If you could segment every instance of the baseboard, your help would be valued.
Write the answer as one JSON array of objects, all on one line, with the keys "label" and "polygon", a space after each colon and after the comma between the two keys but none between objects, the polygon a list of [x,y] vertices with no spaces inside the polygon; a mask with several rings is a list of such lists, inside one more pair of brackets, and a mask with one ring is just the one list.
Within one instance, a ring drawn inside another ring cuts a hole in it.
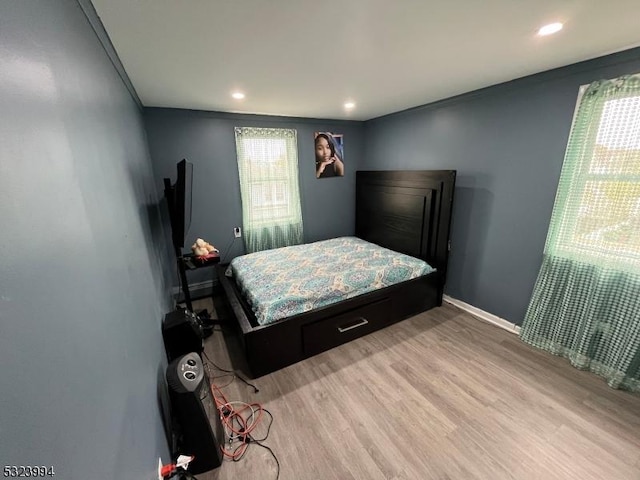
[{"label": "baseboard", "polygon": [[487,312],[457,299],[451,297],[447,295],[443,295],[443,300],[463,310],[484,321],[492,324],[511,332],[519,335],[521,327],[502,318]]}]

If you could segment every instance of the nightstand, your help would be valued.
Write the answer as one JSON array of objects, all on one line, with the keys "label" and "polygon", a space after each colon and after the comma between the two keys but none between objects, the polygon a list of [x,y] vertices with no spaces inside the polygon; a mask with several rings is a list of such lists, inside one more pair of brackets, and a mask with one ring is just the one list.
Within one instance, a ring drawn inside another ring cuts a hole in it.
[{"label": "nightstand", "polygon": [[186,271],[194,270],[207,267],[212,267],[220,262],[220,257],[218,253],[208,254],[206,257],[198,257],[192,254],[185,254],[177,257],[178,267],[184,299],[186,306],[189,311],[193,311],[191,296],[189,290],[188,283],[186,275]]}]

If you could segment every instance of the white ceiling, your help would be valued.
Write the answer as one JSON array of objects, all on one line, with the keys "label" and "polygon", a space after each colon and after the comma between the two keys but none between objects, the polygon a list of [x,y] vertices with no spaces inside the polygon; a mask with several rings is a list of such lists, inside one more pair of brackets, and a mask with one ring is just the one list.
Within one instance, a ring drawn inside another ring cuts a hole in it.
[{"label": "white ceiling", "polygon": [[[365,120],[527,75],[640,45],[640,0],[238,0],[93,0],[94,5],[143,104],[148,106],[321,118]],[[543,38],[536,35],[539,26],[556,21],[566,22],[562,32]],[[230,97],[234,89],[247,93],[241,102]],[[342,106],[347,99],[356,102],[356,108],[348,113]]]}]

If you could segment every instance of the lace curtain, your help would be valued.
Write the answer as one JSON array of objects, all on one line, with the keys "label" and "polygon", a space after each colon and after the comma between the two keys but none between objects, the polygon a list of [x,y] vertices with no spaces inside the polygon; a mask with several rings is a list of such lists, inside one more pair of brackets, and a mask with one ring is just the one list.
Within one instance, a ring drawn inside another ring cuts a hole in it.
[{"label": "lace curtain", "polygon": [[245,128],[235,127],[236,145],[242,203],[245,248],[247,253],[303,243],[303,227],[298,180],[297,138],[296,130],[290,129],[258,128]]},{"label": "lace curtain", "polygon": [[640,391],[640,76],[628,76],[610,81],[598,81],[588,86],[579,101],[569,139],[544,252],[543,261],[521,331],[521,339],[528,343],[569,359],[574,366],[591,371],[606,378],[611,387]]}]

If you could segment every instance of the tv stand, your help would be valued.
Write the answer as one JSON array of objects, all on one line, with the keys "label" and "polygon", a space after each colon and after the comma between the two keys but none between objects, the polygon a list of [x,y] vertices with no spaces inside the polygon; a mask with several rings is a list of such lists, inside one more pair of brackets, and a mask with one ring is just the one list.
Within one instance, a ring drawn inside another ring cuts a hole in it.
[{"label": "tv stand", "polygon": [[193,307],[186,272],[189,271],[214,266],[220,262],[220,256],[217,254],[212,254],[203,259],[192,254],[179,254],[177,257],[177,264],[180,277],[180,281],[184,298],[184,303],[189,311],[193,312]]}]

